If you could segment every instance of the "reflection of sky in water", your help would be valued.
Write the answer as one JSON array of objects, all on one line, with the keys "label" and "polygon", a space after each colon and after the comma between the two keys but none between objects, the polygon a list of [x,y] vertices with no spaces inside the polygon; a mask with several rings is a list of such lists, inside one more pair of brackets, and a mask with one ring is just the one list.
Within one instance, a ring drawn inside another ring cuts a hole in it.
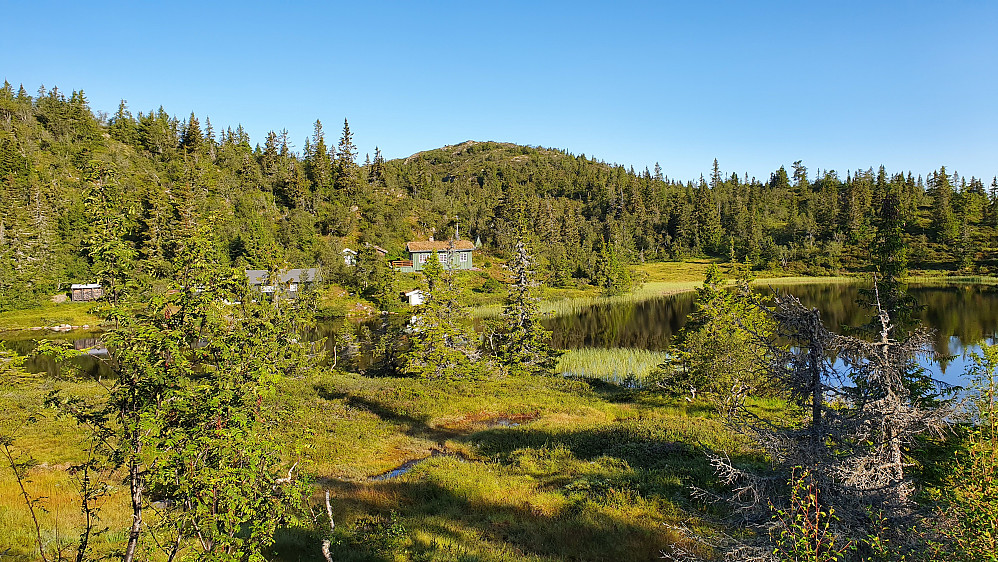
[{"label": "reflection of sky in water", "polygon": [[[936,362],[925,356],[918,357],[917,363],[934,379],[951,386],[963,386],[969,383],[965,375],[974,364],[971,353],[980,353],[980,344],[975,344],[964,346],[958,337],[952,335],[949,339],[949,352],[951,356],[941,361]],[[832,362],[832,367],[838,375],[843,375],[846,370],[844,364],[839,358]],[[996,343],[993,337],[986,342],[990,344]]]},{"label": "reflection of sky in water", "polygon": [[[966,384],[963,375],[972,364],[970,353],[979,350],[979,341],[994,343],[998,325],[998,289],[992,285],[914,286],[909,290],[923,307],[916,314],[922,325],[935,330],[932,341],[937,352],[950,358],[933,365],[924,357],[920,362],[933,377],[949,384]],[[694,307],[695,294],[688,293],[637,303],[591,307],[574,315],[547,319],[544,326],[553,330],[554,346],[565,349],[588,347],[621,347],[660,350],[666,350]],[[841,333],[844,327],[864,325],[870,318],[869,310],[857,304],[860,284],[816,283],[803,285],[767,287],[756,287],[761,293],[787,292],[798,296],[806,306],[818,308],[822,319],[830,330]]]},{"label": "reflection of sky in water", "polygon": [[[965,345],[957,336],[949,336],[949,350],[950,356],[937,363],[933,364],[926,360],[921,360],[919,364],[933,374],[935,378],[952,385],[963,385],[968,383],[965,375],[974,364],[972,354],[981,354],[981,344],[975,344]],[[984,340],[989,345],[993,345],[997,342],[993,335]]]}]

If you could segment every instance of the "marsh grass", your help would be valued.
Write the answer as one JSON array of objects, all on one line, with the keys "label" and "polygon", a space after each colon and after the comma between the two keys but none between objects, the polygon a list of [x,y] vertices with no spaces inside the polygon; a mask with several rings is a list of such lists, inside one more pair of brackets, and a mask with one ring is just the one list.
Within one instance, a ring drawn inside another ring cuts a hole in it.
[{"label": "marsh grass", "polygon": [[[283,380],[262,405],[286,460],[315,477],[317,502],[326,488],[334,494],[335,553],[338,560],[485,560],[650,559],[678,538],[662,523],[690,522],[687,489],[692,485],[712,487],[712,472],[701,447],[729,451],[735,458],[755,458],[747,443],[725,429],[712,410],[650,393],[598,382],[560,377],[500,377],[456,381],[366,377],[327,370],[305,378]],[[45,540],[74,540],[80,529],[79,506],[69,465],[80,460],[82,431],[67,421],[45,413],[42,419],[17,435],[16,445],[45,463],[32,471],[31,493],[46,497]],[[100,395],[95,383],[36,376],[5,386],[0,394],[0,416],[13,425],[39,409],[44,396],[55,387],[94,399]],[[19,560],[35,559],[32,528],[8,468],[0,467],[0,550]],[[318,531],[290,527],[277,534],[276,560],[321,560]],[[116,491],[105,506],[106,523],[114,529],[124,529],[128,519],[127,494],[119,479],[111,479]],[[371,478],[412,459],[431,457],[400,478],[374,482]],[[125,537],[120,532],[102,535],[101,551],[118,548]]]},{"label": "marsh grass", "polygon": [[[375,379],[339,381],[334,377],[323,384],[337,384],[345,395],[331,399],[361,405],[350,396],[363,396],[368,414],[350,416],[364,425],[351,430],[366,433],[381,420],[414,440],[427,439],[461,454],[430,458],[399,478],[383,481],[330,479],[322,483],[334,492],[340,560],[480,560],[653,559],[668,545],[682,540],[662,524],[690,520],[684,513],[686,490],[692,484],[711,486],[712,471],[699,447],[705,446],[744,455],[752,452],[704,408],[666,400],[655,394],[624,392],[617,388],[558,378],[514,378],[458,383]],[[514,426],[491,426],[482,419],[505,412],[527,412],[531,416]],[[405,537],[387,552],[383,545],[395,526],[405,529]],[[386,443],[365,439],[356,446],[374,453]],[[355,456],[380,464],[378,454]]]},{"label": "marsh grass", "polygon": [[826,277],[771,277],[759,278],[752,281],[751,284],[755,286],[778,285],[797,285],[814,284],[853,283],[862,282],[862,277],[834,276]]},{"label": "marsh grass", "polygon": [[[542,300],[540,307],[540,313],[557,317],[575,315],[589,308],[597,306],[610,306],[637,303],[659,298],[694,291],[703,284],[703,276],[696,280],[647,280],[624,294],[609,296],[598,294],[595,290],[585,291],[581,296]],[[854,283],[861,280],[855,277],[766,277],[752,281],[753,286],[768,286],[835,283]],[[468,308],[469,315],[473,318],[485,318],[497,316],[502,310],[502,304],[492,303]],[[646,264],[645,270],[656,271],[651,266],[660,266],[664,264]],[[684,271],[700,271],[698,268],[689,268]],[[687,273],[676,277],[687,277]],[[728,281],[732,286],[735,281]]]},{"label": "marsh grass", "polygon": [[[0,387],[0,432],[13,437],[12,451],[20,458],[32,457],[38,464],[29,471],[25,486],[30,496],[39,500],[40,509],[36,509],[47,554],[52,554],[61,549],[72,553],[83,523],[78,492],[78,483],[71,473],[71,467],[85,459],[84,434],[77,425],[43,404],[49,392],[60,391],[89,400],[99,399],[101,392],[98,384],[87,381],[62,380],[42,375],[28,375],[5,381]],[[10,560],[37,560],[38,554],[33,524],[17,483],[9,466],[4,464],[0,466],[0,530],[0,553],[6,553]],[[111,494],[102,501],[101,516],[105,526],[124,529],[130,517],[127,491],[117,484],[121,477],[113,477]],[[107,553],[125,540],[123,533],[102,533],[92,543],[96,553]]]},{"label": "marsh grass", "polygon": [[[626,304],[640,302],[660,297],[683,293],[694,290],[701,282],[686,281],[682,282],[673,282],[647,282],[624,294],[610,296],[600,295],[593,292],[579,296],[554,300],[543,300],[540,304],[540,313],[555,316],[563,316],[576,314],[590,307]],[[496,316],[502,311],[502,304],[490,304],[469,308],[469,315],[473,318],[484,318]]]},{"label": "marsh grass", "polygon": [[947,276],[913,275],[906,280],[913,285],[940,285],[963,284],[994,285],[998,285],[998,277],[990,276]]},{"label": "marsh grass", "polygon": [[624,348],[584,348],[565,351],[561,357],[555,371],[565,376],[596,379],[630,388],[642,388],[646,386],[649,377],[656,367],[667,359],[668,353],[640,349]]},{"label": "marsh grass", "polygon": [[45,302],[36,307],[22,310],[0,312],[0,331],[19,330],[25,330],[35,327],[42,327],[69,324],[73,326],[86,326],[96,327],[100,322],[99,318],[90,312],[94,307],[95,303],[79,302],[73,302],[57,303]]}]

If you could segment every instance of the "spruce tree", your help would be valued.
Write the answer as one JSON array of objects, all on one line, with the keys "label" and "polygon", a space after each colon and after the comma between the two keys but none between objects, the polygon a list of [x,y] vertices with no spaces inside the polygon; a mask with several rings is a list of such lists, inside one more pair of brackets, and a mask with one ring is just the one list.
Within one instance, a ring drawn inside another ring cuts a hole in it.
[{"label": "spruce tree", "polygon": [[899,327],[909,325],[916,304],[906,291],[906,278],[908,274],[908,260],[904,229],[906,221],[900,199],[899,186],[892,184],[883,199],[877,217],[877,225],[876,242],[873,246],[873,260],[878,272],[878,279],[880,303]]},{"label": "spruce tree", "polygon": [[538,298],[534,294],[537,283],[534,278],[533,260],[527,245],[522,227],[509,264],[512,275],[512,281],[505,302],[495,350],[499,362],[511,374],[550,374],[556,365],[560,352],[553,349],[551,345],[551,332],[545,329],[540,323]]},{"label": "spruce tree", "polygon": [[930,181],[930,193],[932,197],[932,225],[937,241],[944,243],[951,243],[957,240],[959,233],[959,223],[953,209],[954,191],[944,165],[938,172],[934,172]]},{"label": "spruce tree", "polygon": [[352,195],[358,191],[358,181],[356,174],[358,167],[356,162],[357,156],[357,148],[353,141],[353,137],[349,127],[348,121],[344,119],[343,131],[336,152],[336,170],[335,187],[339,190],[343,190]]},{"label": "spruce tree", "polygon": [[204,143],[204,139],[199,122],[193,112],[192,112],[186,124],[186,127],[180,141],[181,148],[189,152],[196,151],[200,149]]},{"label": "spruce tree", "polygon": [[469,328],[460,322],[459,310],[445,281],[441,261],[446,258],[444,254],[436,253],[428,258],[422,270],[427,283],[425,299],[407,329],[409,333],[409,348],[402,353],[400,370],[405,374],[432,379],[451,379],[464,378],[476,375],[481,371],[475,362],[480,357],[474,343],[475,339]]}]

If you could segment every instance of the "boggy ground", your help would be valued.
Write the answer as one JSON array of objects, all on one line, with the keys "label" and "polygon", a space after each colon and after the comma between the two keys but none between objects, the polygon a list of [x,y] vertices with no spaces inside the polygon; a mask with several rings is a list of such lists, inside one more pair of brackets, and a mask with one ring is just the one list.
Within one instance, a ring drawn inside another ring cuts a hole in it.
[{"label": "boggy ground", "polygon": [[[365,378],[353,374],[330,373],[308,381],[289,381],[272,406],[286,413],[285,440],[299,450],[316,477],[317,499],[326,490],[331,491],[337,542],[334,551],[336,560],[654,560],[669,543],[681,540],[667,525],[680,522],[698,525],[689,515],[703,507],[689,503],[689,486],[712,486],[712,474],[703,449],[725,450],[748,461],[755,458],[749,448],[726,430],[710,409],[667,400],[651,392],[632,392],[611,385],[551,377],[522,377],[467,381],[430,381],[394,378]],[[318,535],[288,532],[279,537],[278,552],[283,560],[319,560]],[[392,479],[371,479],[411,460],[427,458],[407,472]]]},{"label": "boggy ground", "polygon": [[[549,377],[503,377],[458,381],[368,377],[327,370],[307,378],[283,381],[266,406],[286,460],[314,479],[314,513],[323,514],[323,493],[330,490],[335,524],[333,552],[336,560],[654,560],[669,543],[683,540],[666,525],[681,522],[703,529],[693,514],[704,508],[689,501],[689,486],[712,486],[713,477],[703,449],[724,450],[748,463],[759,460],[748,446],[724,428],[711,409],[665,398],[651,391],[632,391],[604,383]],[[30,375],[0,387],[0,424],[15,430],[15,450],[30,452],[41,464],[30,471],[29,494],[44,497],[40,523],[48,545],[74,542],[80,527],[75,478],[67,468],[83,459],[86,442],[80,429],[41,406],[47,392],[59,388],[74,394],[100,396],[96,383]],[[35,560],[34,530],[8,467],[0,467],[0,553],[13,560]],[[281,560],[320,560],[320,533],[313,529],[285,529],[278,534],[273,558]],[[112,478],[113,496],[106,501],[103,521],[113,530],[99,537],[97,551],[119,551],[128,517],[126,489]],[[410,461],[430,457],[394,479],[372,479]],[[42,412],[38,422],[20,426],[33,412]],[[317,528],[329,528],[321,514]]]}]

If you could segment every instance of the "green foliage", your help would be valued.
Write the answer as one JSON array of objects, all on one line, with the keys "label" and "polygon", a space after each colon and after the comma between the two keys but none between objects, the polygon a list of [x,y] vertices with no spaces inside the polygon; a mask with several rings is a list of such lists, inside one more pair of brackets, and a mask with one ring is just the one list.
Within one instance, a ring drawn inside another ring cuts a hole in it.
[{"label": "green foliage", "polygon": [[307,349],[298,340],[303,321],[293,303],[282,303],[281,309],[268,302],[254,302],[243,291],[241,277],[227,274],[212,258],[208,229],[202,227],[189,234],[178,254],[176,283],[171,290],[136,301],[126,300],[108,311],[114,328],[102,336],[111,354],[108,364],[114,375],[107,388],[106,399],[90,403],[75,397],[54,396],[52,400],[92,432],[96,445],[91,457],[97,465],[123,469],[131,496],[133,516],[123,557],[132,560],[139,548],[152,548],[153,534],[166,555],[181,555],[213,560],[263,560],[277,526],[286,516],[289,499],[302,492],[296,479],[280,480],[282,463],[259,405],[280,378],[296,375],[308,366]]},{"label": "green foliage", "polygon": [[780,562],[833,562],[844,559],[844,553],[850,548],[850,544],[836,546],[837,538],[831,527],[837,520],[833,508],[823,506],[819,498],[819,491],[809,472],[798,467],[794,470],[788,483],[791,488],[789,508],[775,511],[774,518],[778,524],[779,534],[774,538],[775,548],[773,553]]},{"label": "green foliage", "polygon": [[722,406],[732,395],[740,395],[747,391],[760,395],[775,394],[763,372],[767,349],[763,342],[774,330],[773,322],[758,305],[757,298],[749,291],[745,279],[736,291],[726,289],[727,282],[716,265],[712,264],[708,269],[703,285],[697,289],[695,308],[670,349],[670,360],[662,364],[658,373],[659,384],[675,395],[689,395],[693,398],[701,397]]},{"label": "green foliage", "polygon": [[[183,218],[192,210],[217,217],[212,247],[226,265],[270,268],[275,265],[336,267],[339,246],[359,237],[398,253],[404,241],[454,230],[460,215],[461,232],[484,241],[485,250],[509,256],[520,219],[539,240],[532,249],[549,283],[566,287],[589,283],[615,295],[629,288],[627,265],[652,260],[711,256],[799,273],[865,269],[872,264],[876,217],[889,183],[908,221],[902,228],[906,237],[926,236],[924,245],[910,257],[914,265],[939,269],[992,267],[998,192],[985,193],[980,179],[950,178],[942,168],[926,180],[862,170],[841,178],[832,170],[810,181],[802,162],[794,163],[793,182],[782,167],[766,182],[723,172],[715,161],[708,181],[680,182],[661,174],[643,173],[565,151],[508,144],[469,142],[416,154],[403,160],[385,161],[376,149],[373,161],[359,167],[353,135],[345,119],[339,143],[331,147],[318,121],[300,156],[291,151],[286,132],[267,134],[256,152],[242,127],[214,131],[207,117],[178,119],[161,108],[133,115],[123,100],[106,124],[96,118],[82,92],[41,91],[37,97],[14,94],[12,87],[0,94],[0,200],[13,203],[0,208],[0,308],[23,308],[66,283],[89,282],[108,259],[126,259],[133,267],[123,275],[137,282],[169,278],[178,242],[185,232]],[[113,224],[99,225],[90,220],[93,204],[108,204],[110,194],[120,215]],[[104,162],[107,188],[95,189],[89,165]],[[121,233],[119,238],[100,235],[97,229]],[[119,239],[117,248],[101,245]]]},{"label": "green foliage", "polygon": [[91,186],[85,204],[90,231],[86,244],[86,251],[91,263],[91,270],[104,285],[111,301],[116,303],[133,268],[134,249],[125,241],[127,216],[125,213],[123,197],[115,181],[114,168],[100,161],[92,161],[87,164],[84,180]]},{"label": "green foliage", "polygon": [[621,262],[616,251],[611,247],[604,246],[597,259],[595,267],[594,281],[597,286],[601,287],[606,295],[610,296],[622,294],[630,288],[631,284],[630,274],[626,266]]},{"label": "green foliage", "polygon": [[533,276],[532,259],[521,231],[509,263],[513,281],[508,291],[502,314],[499,320],[499,327],[494,337],[494,352],[499,363],[511,374],[548,374],[552,373],[560,353],[553,349],[551,343],[551,332],[541,326],[538,300],[534,293],[536,282]]},{"label": "green foliage", "polygon": [[[883,187],[888,190],[884,195],[877,217],[877,226],[875,242],[872,253],[874,264],[878,272],[877,281],[877,293],[881,307],[889,314],[895,325],[895,329],[908,329],[912,323],[912,315],[917,305],[914,299],[906,292],[906,282],[908,275],[908,246],[904,230],[908,217],[901,198],[903,194],[904,178],[899,175],[894,178],[889,185]],[[869,306],[876,308],[874,295],[868,293]]]},{"label": "green foliage", "polygon": [[952,544],[952,559],[970,562],[998,561],[998,379],[996,373],[998,366],[998,345],[982,345],[982,353],[973,355],[974,364],[969,373],[974,379],[974,415],[961,449],[957,451],[944,491],[948,524],[939,528]]},{"label": "green foliage", "polygon": [[480,355],[476,345],[477,339],[470,327],[461,321],[463,313],[457,303],[453,283],[453,270],[448,269],[445,273],[440,260],[450,259],[443,252],[428,258],[422,270],[428,286],[423,304],[418,308],[413,320],[405,329],[408,334],[408,347],[401,355],[400,371],[405,374],[426,378],[447,378],[451,379],[473,377],[483,373],[485,369],[478,361]]}]

